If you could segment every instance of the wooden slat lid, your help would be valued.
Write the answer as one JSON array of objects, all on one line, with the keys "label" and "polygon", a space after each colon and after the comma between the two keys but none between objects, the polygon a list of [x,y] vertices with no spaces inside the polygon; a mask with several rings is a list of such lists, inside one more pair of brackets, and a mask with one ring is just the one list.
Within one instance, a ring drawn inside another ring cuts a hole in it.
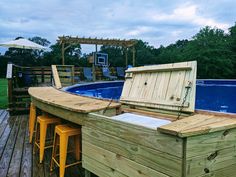
[{"label": "wooden slat lid", "polygon": [[131,68],[126,71],[126,78],[123,89],[122,94],[120,99],[121,103],[127,104],[167,110],[175,111],[190,112],[194,112],[195,102],[196,78],[197,61],[192,61],[190,62],[174,63],[172,64],[156,65],[139,67]]}]

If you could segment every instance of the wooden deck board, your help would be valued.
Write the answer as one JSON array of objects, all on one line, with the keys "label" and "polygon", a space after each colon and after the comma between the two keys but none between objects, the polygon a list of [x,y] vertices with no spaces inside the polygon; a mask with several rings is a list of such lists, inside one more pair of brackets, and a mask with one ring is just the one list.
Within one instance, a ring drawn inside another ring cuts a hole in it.
[{"label": "wooden deck board", "polygon": [[[18,116],[9,116],[9,113],[5,110],[0,110],[0,176],[3,177],[9,176],[30,177],[55,177],[59,176],[58,173],[58,169],[51,173],[50,174],[49,168],[51,156],[51,150],[46,150],[45,159],[42,164],[39,164],[39,156],[37,152],[34,156],[33,153],[32,146],[29,142],[28,123],[28,115]],[[66,169],[66,177],[84,177],[84,169],[80,166],[73,166],[75,167],[70,167]]]},{"label": "wooden deck board", "polygon": [[72,111],[84,113],[94,112],[96,111],[103,110],[107,108],[116,108],[120,107],[120,103],[114,102],[110,103],[110,101],[93,98],[82,96],[71,94],[70,93],[55,89],[56,88],[50,87],[30,87],[29,89],[29,93],[31,97],[35,99],[48,104],[49,105],[54,105],[58,107]]}]

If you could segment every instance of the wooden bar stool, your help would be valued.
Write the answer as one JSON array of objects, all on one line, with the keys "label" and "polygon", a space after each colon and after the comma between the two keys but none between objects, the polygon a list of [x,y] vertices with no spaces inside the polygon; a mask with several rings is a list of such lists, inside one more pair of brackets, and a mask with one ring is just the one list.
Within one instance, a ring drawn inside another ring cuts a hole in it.
[{"label": "wooden bar stool", "polygon": [[[80,146],[80,140],[81,128],[75,127],[72,125],[64,124],[66,125],[57,125],[55,128],[54,140],[53,147],[52,157],[51,161],[50,170],[52,171],[54,167],[54,162],[59,167],[60,175],[60,177],[64,177],[65,169],[66,168],[81,163],[80,158],[81,149],[80,151],[81,144]],[[66,164],[67,154],[68,141],[70,136],[73,136],[75,145],[75,150],[74,148],[75,154],[76,162],[75,162],[71,164]],[[59,162],[56,160],[57,152],[58,140],[59,142]]]},{"label": "wooden bar stool", "polygon": [[[49,117],[47,115],[37,116],[36,133],[34,148],[34,153],[37,146],[39,149],[39,153],[40,159],[39,157],[40,163],[42,163],[44,155],[44,150],[48,148],[52,147],[52,143],[49,145],[45,146],[46,142],[47,133],[47,129],[49,125],[56,125],[61,123],[61,120],[59,118]],[[39,125],[39,129],[38,127]],[[52,141],[52,138],[51,139]]]},{"label": "wooden bar stool", "polygon": [[30,107],[29,122],[29,142],[32,143],[33,136],[34,132],[36,117],[36,108],[32,102],[31,101]]}]

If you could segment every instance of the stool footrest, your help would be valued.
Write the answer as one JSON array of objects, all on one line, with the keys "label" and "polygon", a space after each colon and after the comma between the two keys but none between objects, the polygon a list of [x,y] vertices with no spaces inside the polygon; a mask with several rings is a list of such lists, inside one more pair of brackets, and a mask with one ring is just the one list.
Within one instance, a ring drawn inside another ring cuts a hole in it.
[{"label": "stool footrest", "polygon": [[[78,161],[73,163],[72,163],[65,166],[65,168],[69,167],[80,164],[81,162],[82,164],[82,161]],[[60,165],[57,160],[53,157],[52,156],[52,160],[55,162],[58,167],[60,167]]]}]

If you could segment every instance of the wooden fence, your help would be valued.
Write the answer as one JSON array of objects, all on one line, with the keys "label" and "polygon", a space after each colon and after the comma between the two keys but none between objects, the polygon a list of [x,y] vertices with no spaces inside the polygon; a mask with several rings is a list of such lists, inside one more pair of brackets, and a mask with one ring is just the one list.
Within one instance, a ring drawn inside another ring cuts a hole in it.
[{"label": "wooden fence", "polygon": [[[50,86],[52,86],[52,70],[50,66],[27,67],[18,66],[13,64],[8,64],[7,67],[7,72],[6,77],[8,80],[8,108],[11,114],[27,113],[29,110],[30,96],[29,98],[28,89],[29,87]],[[83,75],[83,67],[73,67],[74,69],[74,79],[71,85],[74,83],[79,83],[77,82],[82,81],[85,79]],[[103,80],[102,73],[102,69],[100,68],[96,68],[96,80]],[[111,66],[110,71],[112,75],[116,75],[116,69],[112,67]]]}]

